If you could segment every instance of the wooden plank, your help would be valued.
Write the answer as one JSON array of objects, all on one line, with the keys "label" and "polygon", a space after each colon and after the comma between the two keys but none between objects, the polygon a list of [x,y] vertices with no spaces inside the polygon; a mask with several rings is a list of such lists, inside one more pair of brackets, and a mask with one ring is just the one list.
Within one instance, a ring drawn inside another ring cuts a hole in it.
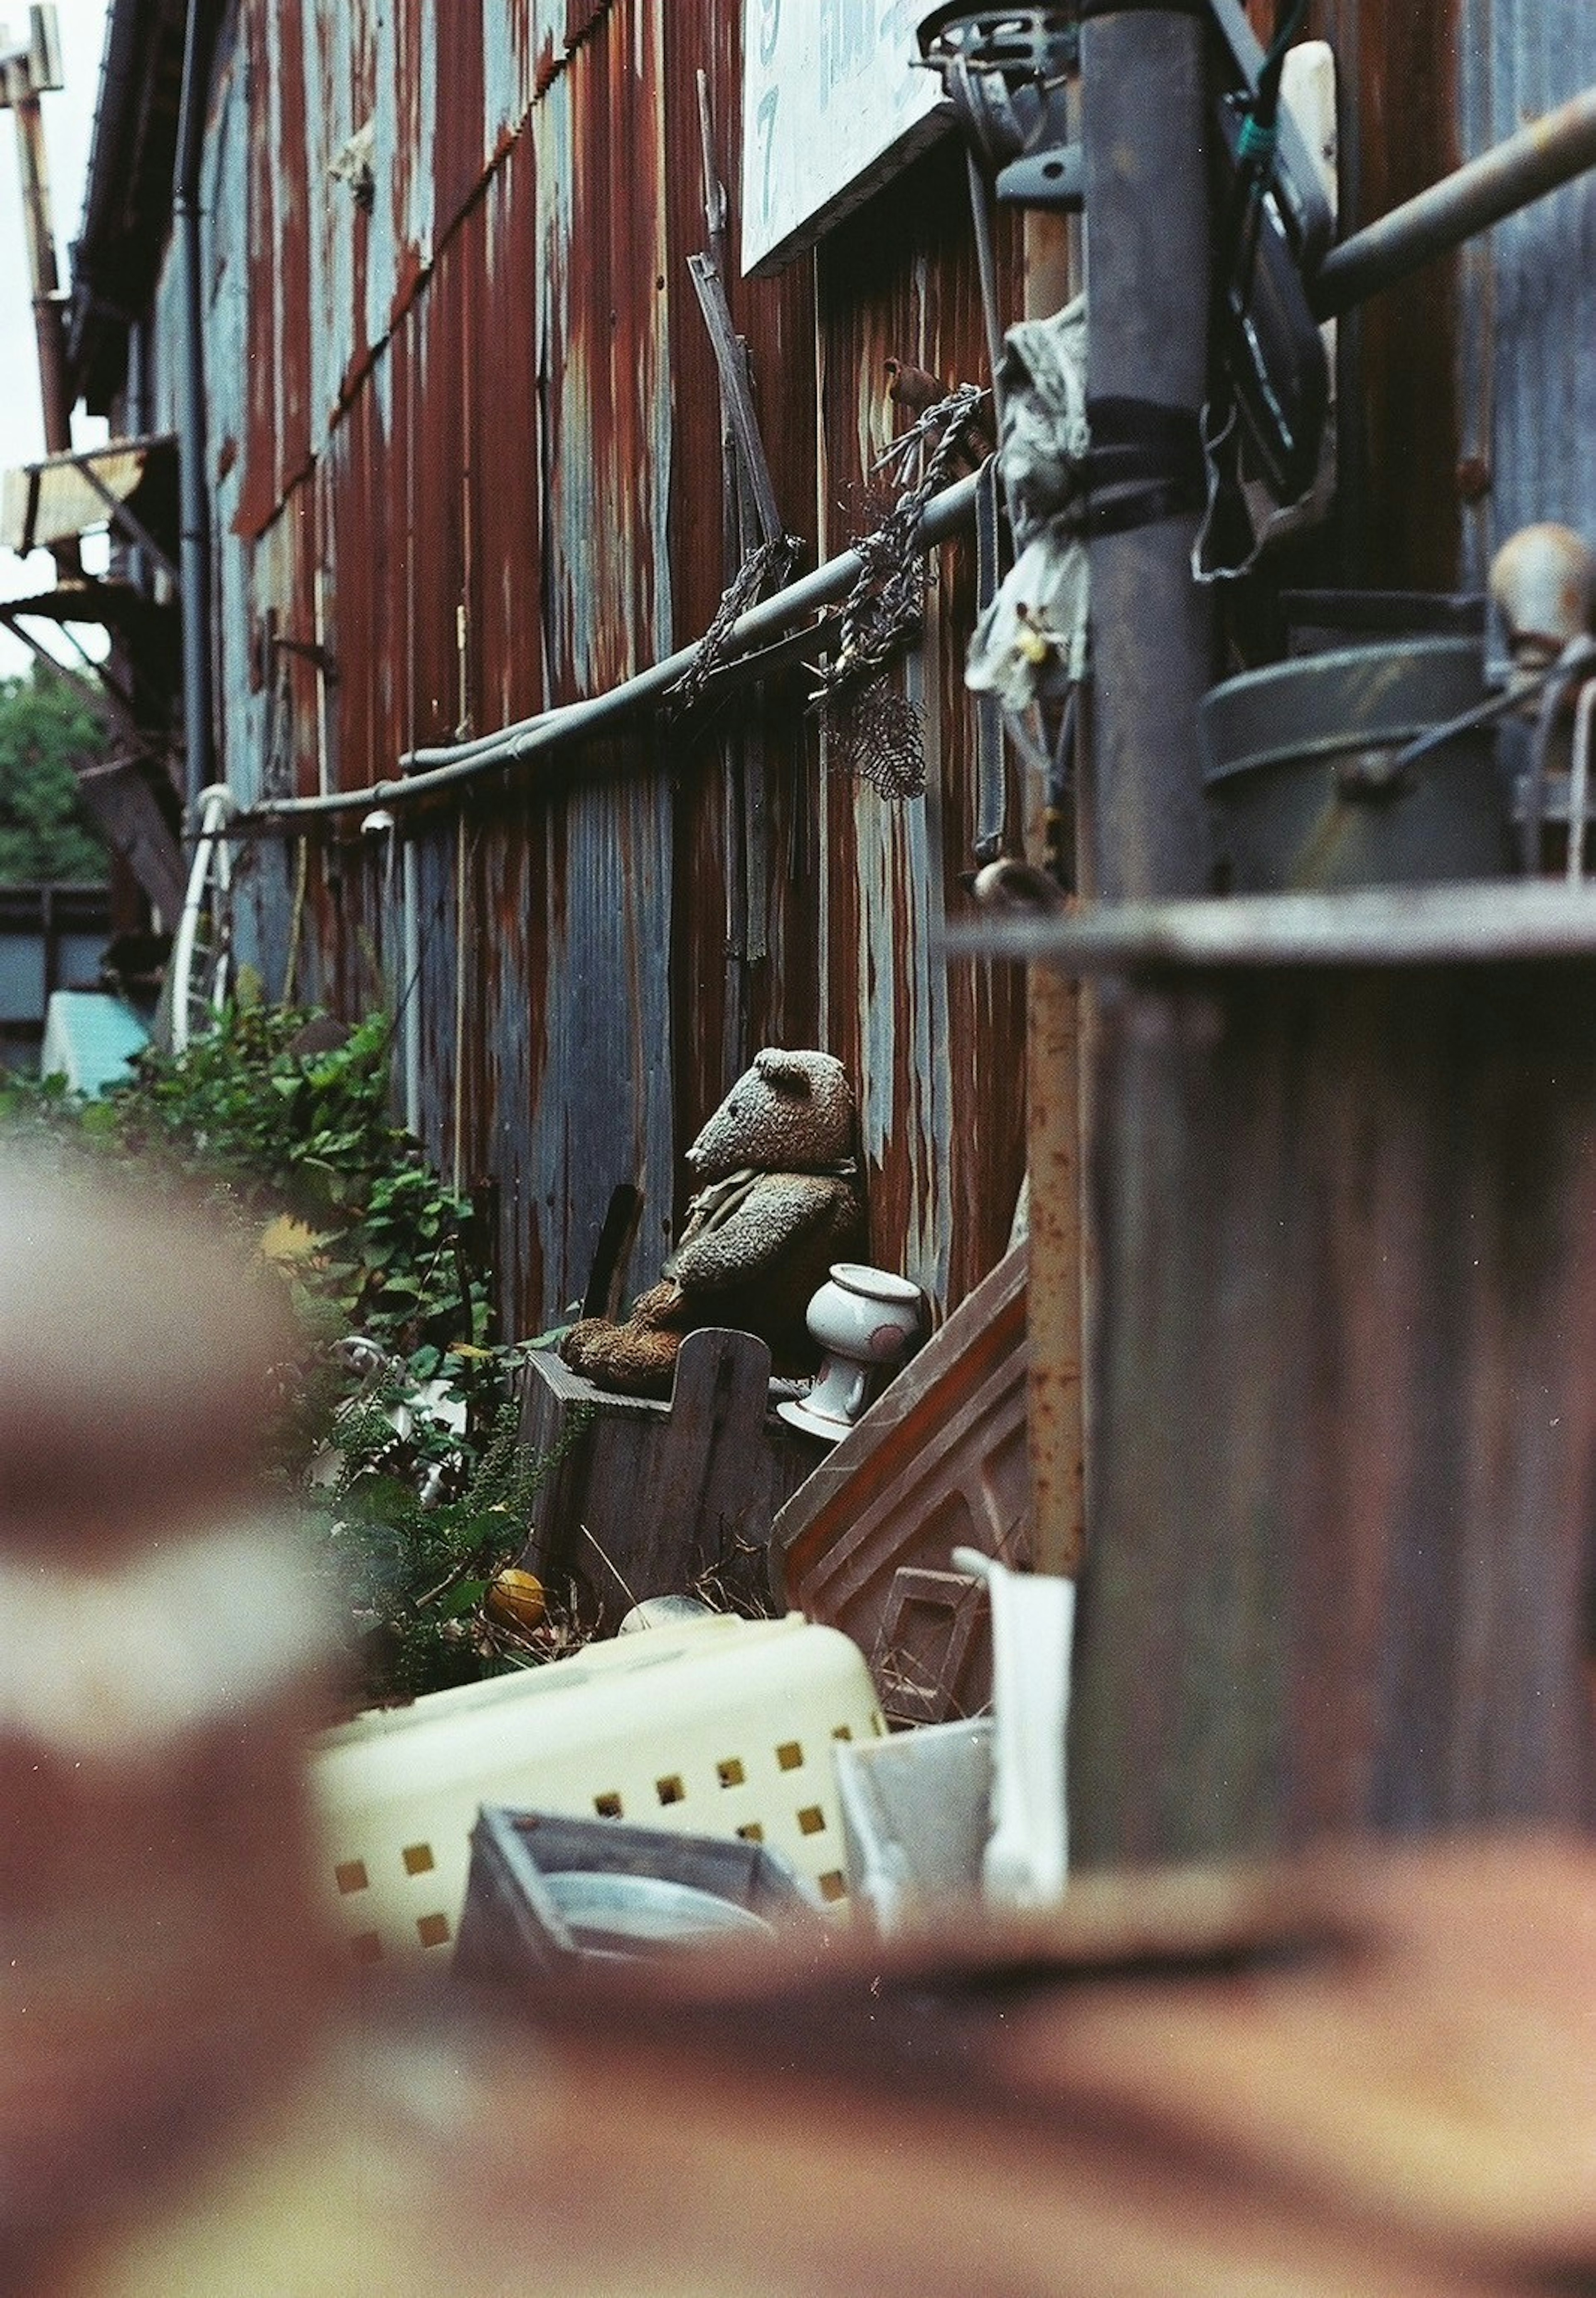
[{"label": "wooden plank", "polygon": [[[1085,1241],[1082,1192],[1082,1012],[1079,988],[1044,967],[1032,966],[1029,978],[1027,1021],[1027,1163],[1030,1220],[1028,1389],[1034,1566],[1042,1572],[1074,1577],[1080,1566],[1086,1542]],[[1026,310],[1030,318],[1047,316],[1066,303],[1080,274],[1078,225],[1072,219],[1030,211],[1025,219]],[[1049,859],[1050,837],[1034,774],[1026,840],[1028,859],[1041,865]],[[1077,771],[1077,880],[1089,847]],[[1083,715],[1078,722],[1077,756],[1090,755]]]},{"label": "wooden plank", "polygon": [[640,1539],[632,1551],[631,1576],[649,1583],[639,1593],[682,1592],[752,1543],[763,1557],[770,1520],[762,1441],[770,1382],[770,1352],[765,1342],[747,1333],[712,1328],[690,1334],[682,1344],[663,1443],[651,1488],[638,1495]]},{"label": "wooden plank", "polygon": [[600,1391],[550,1352],[534,1352],[526,1367],[521,1437],[527,1448],[548,1452],[560,1442],[575,1409],[591,1414],[591,1426],[551,1474],[541,1494],[523,1561],[548,1583],[571,1585],[584,1621],[611,1630],[632,1605],[649,1595],[683,1592],[707,1576],[709,1600],[758,1607],[767,1588],[767,1548],[774,1509],[807,1476],[817,1448],[768,1411],[769,1353],[764,1343],[748,1335],[707,1329],[684,1340],[671,1403]]}]

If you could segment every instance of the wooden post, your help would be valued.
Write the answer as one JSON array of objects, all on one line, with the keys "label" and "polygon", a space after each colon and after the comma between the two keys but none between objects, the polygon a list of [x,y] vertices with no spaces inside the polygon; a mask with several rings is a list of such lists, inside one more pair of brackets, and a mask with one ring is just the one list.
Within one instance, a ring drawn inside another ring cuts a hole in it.
[{"label": "wooden post", "polygon": [[[1081,1185],[1081,994],[1078,985],[1047,967],[1032,967],[1029,979],[1027,1040],[1030,1259],[1028,1287],[1029,1378],[1028,1435],[1032,1498],[1033,1560],[1038,1571],[1075,1576],[1085,1546],[1084,1234]],[[1068,302],[1078,268],[1071,244],[1076,229],[1060,216],[1032,210],[1025,213],[1025,316],[1046,316]],[[1047,844],[1041,792],[1031,777],[1034,798],[1026,825],[1027,853],[1033,863],[1046,860]]]}]

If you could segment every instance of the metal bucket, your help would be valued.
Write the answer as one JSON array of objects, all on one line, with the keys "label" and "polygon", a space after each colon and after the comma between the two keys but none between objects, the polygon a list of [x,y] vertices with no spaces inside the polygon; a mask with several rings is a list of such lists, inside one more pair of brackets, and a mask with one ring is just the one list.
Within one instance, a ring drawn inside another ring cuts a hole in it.
[{"label": "metal bucket", "polygon": [[1398,772],[1394,762],[1408,741],[1468,711],[1486,698],[1482,645],[1475,640],[1426,638],[1318,655],[1244,674],[1214,688],[1200,707],[1200,732],[1216,860],[1216,891],[1275,892],[1487,879],[1513,874],[1508,795],[1490,728],[1459,736]]}]

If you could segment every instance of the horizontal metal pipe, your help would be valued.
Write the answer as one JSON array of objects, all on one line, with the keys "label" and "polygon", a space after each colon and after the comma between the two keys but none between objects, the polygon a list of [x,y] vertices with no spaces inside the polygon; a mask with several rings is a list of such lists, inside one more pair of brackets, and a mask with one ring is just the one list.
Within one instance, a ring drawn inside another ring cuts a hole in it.
[{"label": "horizontal metal pipe", "polygon": [[[496,734],[451,748],[417,750],[401,758],[402,775],[360,789],[303,798],[267,800],[236,815],[228,826],[231,835],[246,835],[302,820],[416,799],[594,737],[640,707],[657,700],[698,660],[703,641],[697,641],[604,693],[538,715]],[[730,636],[739,650],[754,647],[779,635],[798,618],[844,599],[864,569],[859,553],[849,550],[754,606],[738,619]],[[917,540],[927,550],[953,534],[973,518],[978,481],[972,475],[932,498],[922,514]]]},{"label": "horizontal metal pipe", "polygon": [[941,944],[948,955],[1044,963],[1073,977],[1228,968],[1411,966],[1419,967],[1596,958],[1596,889],[1538,880],[1442,884],[1410,888],[1103,904],[1040,919],[991,916],[946,930]]},{"label": "horizontal metal pipe", "polygon": [[1596,91],[1595,87],[1587,89],[1341,244],[1327,256],[1309,290],[1318,318],[1335,318],[1596,164]]}]

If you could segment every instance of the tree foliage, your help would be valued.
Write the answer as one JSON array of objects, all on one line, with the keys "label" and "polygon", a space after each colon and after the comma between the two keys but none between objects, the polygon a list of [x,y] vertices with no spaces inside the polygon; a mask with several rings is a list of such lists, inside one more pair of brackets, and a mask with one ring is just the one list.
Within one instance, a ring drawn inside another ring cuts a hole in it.
[{"label": "tree foliage", "polygon": [[37,664],[26,675],[0,678],[0,884],[102,881],[107,872],[106,847],[82,801],[76,768],[105,752],[108,733],[103,719],[72,682]]}]

